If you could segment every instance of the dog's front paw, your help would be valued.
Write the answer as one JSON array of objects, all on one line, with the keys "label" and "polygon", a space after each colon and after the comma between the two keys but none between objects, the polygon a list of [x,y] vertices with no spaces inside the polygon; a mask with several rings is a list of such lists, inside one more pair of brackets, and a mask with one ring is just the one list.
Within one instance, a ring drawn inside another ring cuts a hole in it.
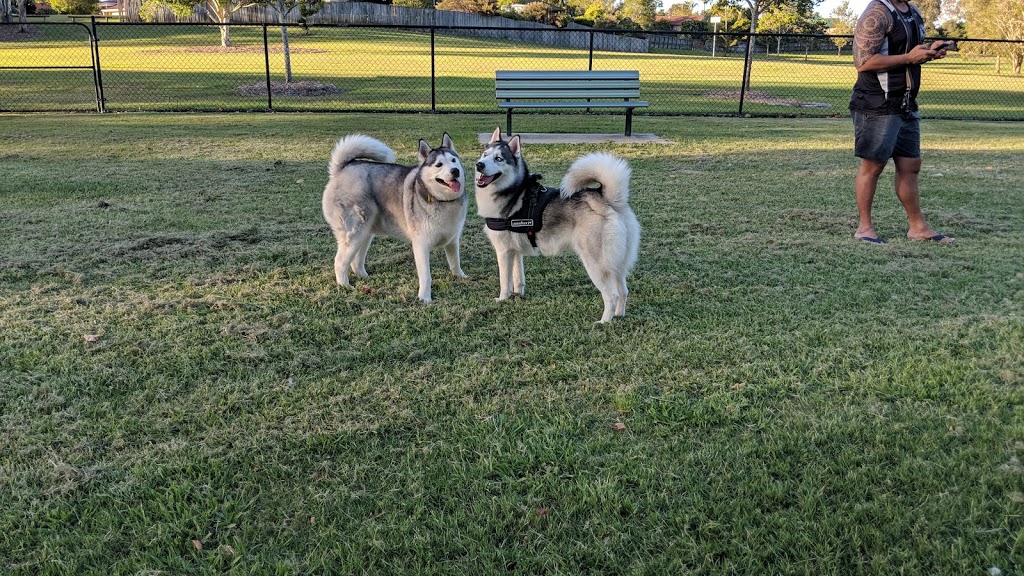
[{"label": "dog's front paw", "polygon": [[453,273],[456,277],[461,278],[467,278],[467,276],[461,268],[460,269],[453,271]]}]

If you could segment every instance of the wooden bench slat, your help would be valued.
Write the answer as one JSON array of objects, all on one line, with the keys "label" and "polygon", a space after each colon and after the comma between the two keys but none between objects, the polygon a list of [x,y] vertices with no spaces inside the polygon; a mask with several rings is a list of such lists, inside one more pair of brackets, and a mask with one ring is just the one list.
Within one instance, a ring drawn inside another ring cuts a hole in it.
[{"label": "wooden bench slat", "polygon": [[643,101],[615,102],[587,102],[583,101],[577,102],[520,102],[498,102],[498,108],[630,108],[647,107],[649,102]]},{"label": "wooden bench slat", "polygon": [[632,98],[640,98],[640,90],[597,90],[575,89],[562,89],[560,90],[496,90],[496,98],[501,99],[517,98],[536,99],[585,99],[589,98],[596,99],[602,98],[607,99],[615,98],[619,99]]},{"label": "wooden bench slat", "polygon": [[536,81],[510,80],[496,80],[496,89],[543,89],[576,88],[584,86],[588,89],[592,87],[596,89],[634,89],[639,90],[640,86],[639,81],[634,80],[614,81],[608,80],[583,82],[578,80]]},{"label": "wooden bench slat", "polygon": [[496,79],[536,79],[540,80],[549,79],[609,79],[613,80],[634,79],[639,79],[639,71],[529,71],[514,71],[498,70],[496,73]]}]

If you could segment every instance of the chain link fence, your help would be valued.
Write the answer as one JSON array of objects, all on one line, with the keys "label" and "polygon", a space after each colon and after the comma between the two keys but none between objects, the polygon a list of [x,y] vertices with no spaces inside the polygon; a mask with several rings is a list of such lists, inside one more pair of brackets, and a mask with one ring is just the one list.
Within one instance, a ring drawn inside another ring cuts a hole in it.
[{"label": "chain link fence", "polygon": [[[489,27],[230,24],[230,46],[222,46],[222,28],[208,23],[120,23],[89,19],[70,23],[32,22],[24,32],[15,24],[0,24],[0,111],[354,111],[496,113],[494,70],[640,70],[642,98],[651,105],[637,114],[658,115],[844,116],[855,76],[848,37],[731,33],[673,33],[567,29],[523,30]],[[960,51],[924,66],[920,104],[925,118],[1024,120],[1024,78],[1013,70],[1010,58],[996,56],[998,40],[959,40]],[[743,83],[749,61],[749,86]],[[1019,51],[1024,42],[1011,43]]]}]

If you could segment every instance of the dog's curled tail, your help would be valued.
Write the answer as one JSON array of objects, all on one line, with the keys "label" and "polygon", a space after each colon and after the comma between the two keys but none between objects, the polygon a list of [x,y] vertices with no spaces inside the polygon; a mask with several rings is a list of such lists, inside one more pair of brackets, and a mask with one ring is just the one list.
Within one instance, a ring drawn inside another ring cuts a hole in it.
[{"label": "dog's curled tail", "polygon": [[602,188],[602,196],[614,207],[618,208],[627,206],[629,199],[629,184],[631,176],[631,169],[625,160],[609,153],[603,152],[595,152],[583,156],[574,161],[562,179],[560,186],[560,194],[562,199],[566,199],[595,183],[599,184]]},{"label": "dog's curled tail", "polygon": [[361,134],[350,134],[338,140],[333,149],[328,166],[329,176],[334,177],[349,163],[357,159],[364,159],[378,162],[395,163],[395,153],[387,146],[374,138]]}]

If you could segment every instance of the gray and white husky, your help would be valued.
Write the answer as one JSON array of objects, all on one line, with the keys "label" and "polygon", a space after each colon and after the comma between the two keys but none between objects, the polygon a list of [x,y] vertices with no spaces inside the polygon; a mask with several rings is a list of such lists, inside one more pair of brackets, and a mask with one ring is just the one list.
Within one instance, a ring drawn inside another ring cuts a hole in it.
[{"label": "gray and white husky", "polygon": [[637,259],[640,225],[628,204],[631,170],[626,161],[609,153],[599,152],[585,155],[574,161],[561,181],[560,189],[547,189],[539,184],[539,176],[529,172],[523,154],[523,148],[519,135],[505,141],[498,127],[476,163],[475,195],[479,213],[487,221],[485,231],[497,254],[500,288],[499,301],[508,299],[514,293],[525,294],[524,254],[554,255],[570,248],[578,254],[593,282],[603,295],[604,309],[600,322],[608,322],[615,316],[624,316],[628,292],[626,281]]},{"label": "gray and white husky", "polygon": [[363,134],[353,134],[340,139],[333,148],[329,164],[329,179],[322,198],[323,214],[337,241],[337,252],[333,263],[338,285],[349,286],[349,268],[357,276],[366,278],[365,261],[368,249],[376,233],[394,236],[411,242],[419,281],[418,299],[431,302],[430,252],[434,247],[443,246],[452,274],[465,278],[460,262],[460,239],[467,211],[467,198],[464,190],[465,172],[449,135],[444,133],[440,148],[432,148],[423,140],[419,140],[419,165],[407,166],[395,164],[395,152],[379,141]]}]

